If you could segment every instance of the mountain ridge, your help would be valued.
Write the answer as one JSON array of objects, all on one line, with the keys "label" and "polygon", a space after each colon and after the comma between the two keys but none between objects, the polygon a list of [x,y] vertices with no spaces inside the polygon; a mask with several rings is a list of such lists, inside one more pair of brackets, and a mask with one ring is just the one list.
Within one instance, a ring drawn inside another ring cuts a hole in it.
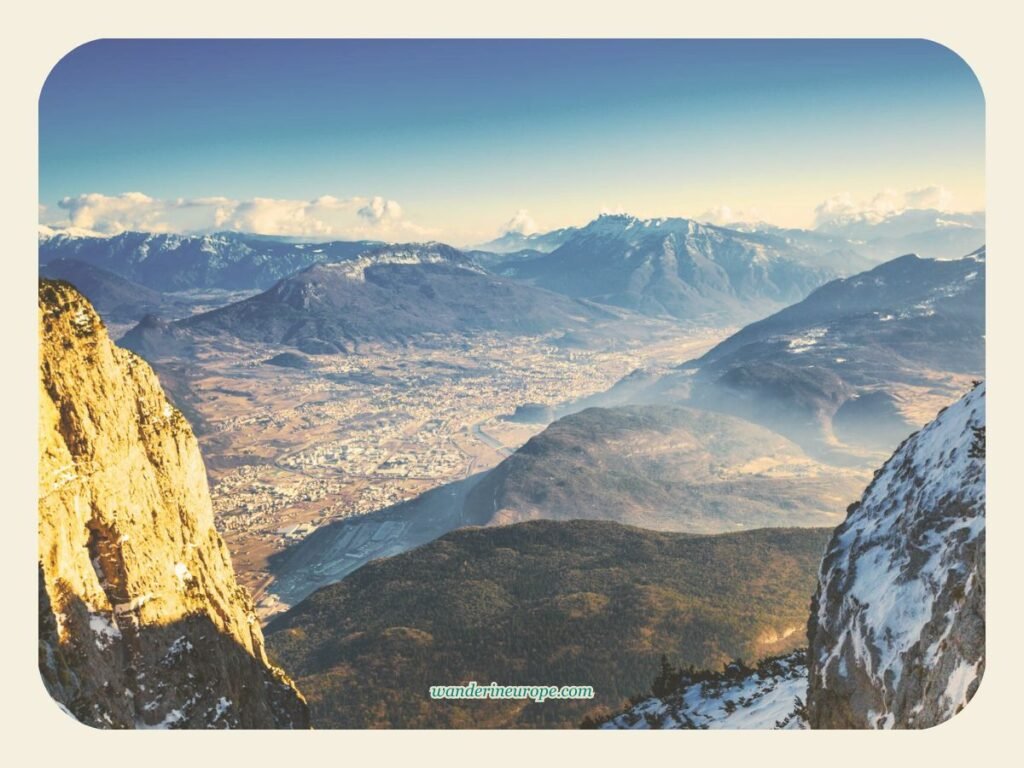
[{"label": "mountain ridge", "polygon": [[605,214],[574,232],[570,238],[552,252],[534,258],[508,262],[497,271],[573,297],[590,299],[653,315],[668,315],[678,319],[749,318],[800,298],[833,274],[829,271],[796,261],[787,245],[756,236],[697,223],[693,220],[676,218],[642,220],[632,216]]},{"label": "mountain ridge", "polygon": [[154,290],[167,291],[215,288],[233,290],[267,288],[279,279],[322,260],[349,258],[380,244],[374,241],[338,241],[323,243],[292,243],[283,239],[228,232],[200,235],[167,234],[130,231],[108,237],[56,234],[41,240],[39,246],[39,261],[41,266],[58,259],[74,259],[102,268]]},{"label": "mountain ridge", "polygon": [[979,383],[973,390],[941,412],[927,426],[907,439],[884,465],[833,535],[823,558],[808,625],[809,671],[808,720],[813,728],[928,728],[948,720],[967,705],[979,686],[985,669],[985,383]]},{"label": "mountain ridge", "polygon": [[471,524],[501,525],[532,519],[605,519],[652,529],[706,534],[769,526],[825,526],[838,524],[847,503],[843,494],[856,495],[867,481],[867,474],[822,467],[808,458],[795,444],[761,427],[728,415],[676,406],[639,405],[584,409],[555,421],[484,476],[469,493],[464,506],[464,519]]},{"label": "mountain ridge", "polygon": [[257,296],[164,326],[153,321],[126,334],[121,343],[142,353],[160,354],[160,333],[169,341],[172,354],[182,339],[220,335],[249,342],[293,345],[326,344],[342,352],[367,339],[403,343],[409,339],[431,333],[504,332],[531,334],[588,325],[596,320],[615,318],[617,310],[602,308],[490,274],[465,253],[439,242],[380,247],[350,259],[318,263],[287,277]]}]

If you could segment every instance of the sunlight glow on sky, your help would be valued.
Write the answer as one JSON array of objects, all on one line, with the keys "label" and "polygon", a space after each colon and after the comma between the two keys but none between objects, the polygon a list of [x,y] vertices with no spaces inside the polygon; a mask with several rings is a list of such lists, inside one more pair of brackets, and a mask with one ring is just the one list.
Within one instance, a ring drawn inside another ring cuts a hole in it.
[{"label": "sunlight glow on sky", "polygon": [[180,231],[231,229],[277,234],[477,243],[495,237],[507,227],[544,230],[587,222],[603,210],[637,215],[759,220],[787,226],[813,226],[816,208],[830,198],[856,208],[886,205],[972,210],[984,209],[984,101],[974,74],[958,56],[940,45],[919,40],[102,40],[77,48],[55,66],[40,97],[40,220],[109,232],[125,228]]}]

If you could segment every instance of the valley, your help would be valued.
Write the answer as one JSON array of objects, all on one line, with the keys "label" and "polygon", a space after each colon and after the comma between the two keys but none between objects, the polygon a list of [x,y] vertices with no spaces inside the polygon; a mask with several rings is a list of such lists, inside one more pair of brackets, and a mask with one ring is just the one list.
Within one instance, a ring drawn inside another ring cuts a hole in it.
[{"label": "valley", "polygon": [[[652,305],[609,307],[588,296],[572,298],[489,272],[458,249],[430,243],[379,248],[347,260],[312,265],[256,294],[204,287],[161,294],[99,269],[69,265],[97,297],[110,329],[143,310],[149,313],[120,338],[118,355],[151,363],[170,401],[159,416],[194,428],[209,519],[222,539],[250,625],[266,628],[269,660],[295,678],[316,727],[805,727],[808,717],[793,695],[822,674],[806,659],[804,626],[824,543],[856,515],[856,500],[889,450],[983,370],[984,249],[951,263],[905,257],[814,290],[805,300],[737,330],[718,320],[670,317]],[[527,685],[536,680],[593,685],[594,701],[433,703],[424,694],[431,684],[472,681]],[[83,309],[72,314],[67,334],[92,337],[100,322]],[[187,593],[191,573],[181,560],[169,570]],[[194,722],[221,722],[221,709],[204,705]],[[648,701],[641,696],[660,655],[663,667]],[[158,653],[178,659],[178,647],[155,635]],[[43,283],[45,290],[74,291],[66,282]],[[154,415],[142,411],[139,426],[148,430]],[[177,723],[176,708],[158,725]]]},{"label": "valley", "polygon": [[[283,348],[255,343],[237,343],[229,349],[208,347],[186,364],[170,359],[154,363],[163,383],[197,424],[218,527],[230,547],[239,579],[255,594],[263,619],[290,603],[284,598],[319,586],[324,575],[311,575],[308,587],[284,586],[285,595],[277,594],[270,559],[332,523],[370,516],[399,523],[378,533],[368,521],[364,536],[357,531],[335,554],[347,567],[427,541],[460,524],[461,504],[438,505],[436,498],[416,498],[441,486],[452,487],[494,466],[547,425],[519,423],[506,419],[523,403],[541,402],[557,407],[603,390],[634,368],[654,364],[677,364],[711,348],[726,332],[645,319],[642,337],[618,339],[600,348],[564,348],[556,335],[516,337],[494,333],[440,338],[402,346],[367,341],[350,355],[309,355],[309,367],[295,368],[266,364]],[[332,580],[349,569],[327,570]]]},{"label": "valley", "polygon": [[[375,559],[404,552],[464,525],[500,525],[535,519],[607,519],[657,529],[709,534],[761,526],[833,526],[893,446],[966,386],[980,366],[984,249],[954,262],[902,257],[860,274],[828,283],[789,307],[735,331],[723,316],[684,319],[744,284],[746,313],[780,300],[758,270],[770,263],[792,296],[801,296],[828,272],[802,267],[806,252],[790,240],[701,227],[690,221],[603,216],[546,255],[521,257],[484,269],[491,257],[434,243],[381,246],[315,263],[246,298],[217,287],[162,294],[138,287],[134,294],[181,316],[177,321],[145,319],[119,342],[153,363],[171,397],[195,426],[206,464],[217,525],[231,549],[240,582],[253,592],[262,622]],[[636,286],[634,253],[649,262],[660,247],[673,249],[658,268],[677,274],[674,298],[695,311],[664,313],[668,304],[620,301],[597,284]],[[116,322],[132,293],[119,276],[78,265]],[[571,290],[586,252],[604,265],[580,291]],[[540,268],[548,284],[576,298],[539,288],[529,273]],[[684,258],[702,266],[692,275],[678,264]]]},{"label": "valley", "polygon": [[[536,519],[598,519],[685,533],[718,533],[767,526],[834,526],[892,447],[969,384],[980,365],[984,249],[954,262],[903,257],[813,290],[833,269],[809,266],[837,243],[806,236],[745,233],[684,220],[602,216],[583,229],[564,233],[551,253],[499,254],[456,249],[442,244],[262,244],[230,237],[138,240],[134,245],[48,239],[60,256],[44,265],[49,273],[80,280],[95,297],[112,330],[131,317],[141,318],[118,342],[153,364],[168,394],[195,427],[208,474],[216,524],[230,548],[240,583],[252,591],[262,623],[373,560],[407,551],[465,525],[502,525]],[[289,263],[300,268],[258,293],[219,286],[265,283]],[[162,293],[131,281],[163,279],[191,288]],[[759,315],[811,293],[773,315],[736,329],[731,320]],[[196,255],[220,248],[223,256],[207,261]],[[848,268],[861,260],[830,254]],[[179,269],[173,257],[193,253]]]}]

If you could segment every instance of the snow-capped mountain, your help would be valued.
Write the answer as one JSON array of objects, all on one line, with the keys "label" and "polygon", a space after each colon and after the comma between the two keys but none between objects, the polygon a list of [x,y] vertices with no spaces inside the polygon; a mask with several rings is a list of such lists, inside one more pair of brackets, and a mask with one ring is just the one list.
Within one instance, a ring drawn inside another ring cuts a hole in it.
[{"label": "snow-capped mountain", "polygon": [[985,213],[959,213],[928,209],[909,209],[882,216],[862,213],[838,217],[819,226],[815,232],[846,239],[853,247],[874,260],[890,259],[901,253],[913,252],[929,258],[955,258],[961,254],[975,250],[985,242]]},{"label": "snow-capped mountain", "polygon": [[926,728],[949,719],[965,706],[977,689],[985,668],[985,386],[983,382],[898,448],[834,534],[823,561],[808,630],[810,640],[808,718],[814,728]]},{"label": "snow-capped mountain", "polygon": [[565,294],[628,308],[652,315],[667,315],[682,319],[731,320],[756,317],[802,297],[836,273],[821,267],[808,266],[780,239],[773,240],[678,218],[640,219],[626,215],[603,215],[577,231],[561,246],[547,255],[507,263],[501,272]]},{"label": "snow-capped mountain", "polygon": [[439,243],[429,243],[422,245],[411,245],[383,247],[367,251],[349,260],[325,262],[324,269],[332,270],[349,279],[358,282],[366,282],[366,271],[373,267],[388,265],[446,265],[483,274],[485,271],[469,257],[456,249]]},{"label": "snow-capped mountain", "polygon": [[208,345],[215,336],[226,340],[291,345],[310,353],[338,353],[366,339],[401,341],[427,333],[508,332],[528,334],[585,326],[596,319],[613,317],[609,310],[490,274],[462,251],[437,243],[384,246],[357,257],[315,264],[280,281],[267,291],[247,299],[170,324],[148,319],[124,336],[119,343],[149,358],[181,354],[196,337]]},{"label": "snow-capped mountain", "polygon": [[900,238],[917,235],[937,230],[971,230],[984,236],[985,224],[985,216],[984,212],[972,213],[945,212],[935,209],[909,209],[885,215],[872,215],[860,213],[846,216],[840,216],[818,226],[817,231],[843,237],[856,241],[868,242],[883,238]]},{"label": "snow-capped mountain", "polygon": [[315,243],[294,243],[276,239],[228,232],[193,236],[136,232],[127,232],[111,237],[96,236],[92,233],[46,230],[40,228],[39,257],[40,265],[60,259],[72,259],[99,267],[155,290],[164,291],[217,288],[234,290],[267,288],[278,280],[320,261],[351,258],[380,244],[368,241]]},{"label": "snow-capped mountain", "polygon": [[579,227],[566,227],[544,232],[526,234],[514,231],[510,231],[491,241],[474,247],[479,250],[499,254],[508,254],[523,251],[532,251],[546,253],[554,250],[565,242],[578,231]]},{"label": "snow-capped mountain", "polygon": [[55,238],[70,240],[85,238],[106,239],[107,236],[95,231],[83,228],[77,227],[54,228],[47,225],[40,224],[38,227],[38,237],[40,244],[48,240]]}]

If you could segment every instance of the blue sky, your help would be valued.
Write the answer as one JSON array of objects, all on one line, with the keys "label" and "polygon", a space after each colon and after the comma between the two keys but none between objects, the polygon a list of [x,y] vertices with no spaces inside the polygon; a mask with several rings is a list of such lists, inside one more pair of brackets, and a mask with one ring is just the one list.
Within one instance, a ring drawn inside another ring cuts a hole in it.
[{"label": "blue sky", "polygon": [[188,230],[227,228],[316,236],[380,236],[390,239],[439,239],[462,244],[488,239],[510,225],[530,230],[583,223],[603,210],[623,210],[642,216],[687,215],[710,219],[759,218],[783,225],[812,226],[823,204],[854,210],[932,204],[961,211],[984,208],[984,102],[970,68],[955,53],[925,40],[744,40],[430,40],[104,40],[73,50],[53,68],[40,96],[40,199],[42,220],[110,232],[125,228]]}]

